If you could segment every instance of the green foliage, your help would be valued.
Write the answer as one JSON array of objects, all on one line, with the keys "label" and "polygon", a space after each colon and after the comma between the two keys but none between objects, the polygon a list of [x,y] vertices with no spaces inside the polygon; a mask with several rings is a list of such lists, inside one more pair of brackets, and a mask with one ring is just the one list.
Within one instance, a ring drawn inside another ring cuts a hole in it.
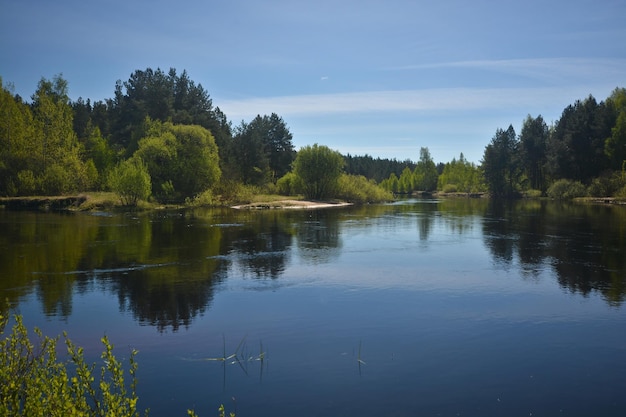
[{"label": "green foliage", "polygon": [[531,188],[539,190],[545,190],[546,184],[545,168],[547,160],[546,157],[546,148],[550,132],[548,127],[541,115],[533,119],[529,114],[523,123],[519,139],[519,146],[522,169],[529,181]]},{"label": "green foliage", "polygon": [[[465,192],[465,193],[485,191],[485,185],[483,181],[483,176],[480,170],[475,164],[471,163],[465,159],[461,152],[459,159],[453,158],[453,160],[445,164],[442,172],[438,179],[437,189],[447,192]],[[453,189],[456,191],[451,191]]]},{"label": "green foliage", "polygon": [[437,188],[438,174],[436,166],[429,152],[428,148],[420,148],[420,160],[417,164],[413,173],[414,189],[421,191],[432,191]]},{"label": "green foliage", "polygon": [[567,199],[571,199],[579,197],[583,197],[587,195],[586,187],[579,181],[574,181],[566,179],[562,179],[555,182],[548,188],[547,193],[548,197],[562,200]]},{"label": "green foliage", "polygon": [[512,125],[507,130],[497,129],[496,133],[491,142],[485,149],[482,164],[482,168],[485,181],[491,194],[497,197],[510,197],[516,195],[520,186],[520,179],[522,174],[519,153],[519,143]]},{"label": "green foliage", "polygon": [[352,175],[362,175],[369,179],[374,179],[377,183],[381,183],[385,180],[389,179],[392,173],[396,175],[396,177],[400,176],[404,168],[408,167],[412,170],[416,169],[416,164],[409,160],[400,161],[396,159],[378,158],[374,158],[369,155],[360,156],[348,154],[344,156],[345,164],[345,173]]},{"label": "green foliage", "polygon": [[542,195],[543,194],[541,190],[531,189],[527,189],[529,190],[525,190],[523,194],[525,198],[540,198]]},{"label": "green foliage", "polygon": [[192,199],[186,199],[186,204],[190,206],[197,207],[208,207],[215,206],[219,205],[219,201],[214,194],[213,190],[209,189],[197,195]]},{"label": "green foliage", "polygon": [[242,184],[242,183],[234,181],[225,181],[216,186],[215,193],[218,197],[219,205],[226,206],[230,206],[238,204],[246,204],[252,202],[253,198],[259,192],[259,188],[255,186]]},{"label": "green foliage", "polygon": [[17,173],[17,177],[19,193],[25,195],[31,195],[39,188],[37,184],[37,180],[31,170],[22,170]]},{"label": "green foliage", "polygon": [[339,179],[336,197],[350,202],[359,204],[389,201],[393,200],[393,194],[377,185],[373,180],[369,180],[363,176],[350,175],[346,174],[342,174]]},{"label": "green foliage", "polygon": [[106,336],[101,339],[104,349],[101,356],[103,363],[99,373],[95,372],[95,365],[88,365],[84,359],[83,348],[76,347],[65,334],[65,341],[69,363],[62,362],[57,357],[57,338],[44,337],[39,330],[35,328],[35,334],[38,339],[37,345],[32,344],[21,316],[15,316],[11,333],[6,336],[4,331],[8,323],[8,317],[0,314],[0,335],[4,336],[0,343],[0,378],[3,382],[0,386],[0,415],[9,417],[16,416],[76,416],[95,416],[136,417],[141,415],[137,408],[136,379],[137,364],[135,358],[137,351],[132,350],[129,360],[128,372],[131,378],[130,387],[126,385],[124,365],[115,357],[112,345]]},{"label": "green foliage", "polygon": [[337,183],[342,172],[344,161],[340,153],[325,146],[316,145],[303,147],[299,152],[293,164],[293,172],[299,180],[305,197],[316,200],[332,197],[336,191]]},{"label": "green foliage", "polygon": [[117,167],[113,169],[109,177],[109,185],[112,191],[119,195],[123,205],[132,206],[136,206],[139,200],[146,200],[150,195],[152,186],[150,176],[145,166],[140,158],[131,158],[120,163]]},{"label": "green foliage", "polygon": [[624,161],[626,161],[626,88],[616,88],[607,100],[607,104],[614,112],[616,116],[616,120],[614,125],[611,129],[611,135],[605,141],[604,150],[609,160],[610,167],[615,170],[620,169]]},{"label": "green foliage", "polygon": [[[32,97],[33,102],[30,107],[22,103],[18,97],[13,97],[4,87],[0,96],[0,103],[3,111],[0,120],[0,140],[1,144],[0,157],[0,191],[9,194],[61,194],[90,188],[94,180],[93,171],[86,165],[81,155],[81,148],[73,129],[73,115],[67,94],[67,83],[61,76],[57,76],[51,81],[43,79],[39,82],[37,91]],[[20,172],[24,174],[18,178]]]},{"label": "green foliage", "polygon": [[269,181],[274,182],[289,172],[296,153],[292,144],[292,135],[282,118],[273,112],[270,117],[257,115],[250,123],[243,123],[237,128],[237,133],[233,139],[233,156],[240,169],[243,183],[261,185]]},{"label": "green foliage", "polygon": [[599,103],[591,95],[583,100],[579,100],[565,109],[550,136],[547,146],[547,163],[548,171],[554,179],[565,178],[585,182],[599,175],[609,167],[605,151],[605,141],[611,134],[611,129],[615,124],[615,113],[612,107],[603,102]]},{"label": "green foliage", "polygon": [[607,197],[615,195],[626,183],[621,173],[617,173],[603,175],[597,178],[594,178],[588,188],[588,194],[593,197]]},{"label": "green foliage", "polygon": [[[91,130],[85,142],[85,154],[89,161],[91,160],[95,168],[99,178],[102,180],[106,179],[110,170],[115,166],[116,160],[116,153],[110,146],[108,142],[101,134],[100,129],[96,127]],[[100,183],[101,188],[106,184]]]},{"label": "green foliage", "polygon": [[201,126],[179,125],[147,120],[147,136],[140,140],[135,156],[141,158],[145,163],[153,183],[158,186],[154,191],[157,198],[169,201],[182,201],[186,198],[192,198],[196,195],[214,186],[221,176],[219,165],[219,158],[215,141],[210,132]]},{"label": "green foliage", "polygon": [[298,179],[293,172],[289,172],[279,179],[276,184],[277,188],[277,192],[282,195],[295,195],[299,193]]}]

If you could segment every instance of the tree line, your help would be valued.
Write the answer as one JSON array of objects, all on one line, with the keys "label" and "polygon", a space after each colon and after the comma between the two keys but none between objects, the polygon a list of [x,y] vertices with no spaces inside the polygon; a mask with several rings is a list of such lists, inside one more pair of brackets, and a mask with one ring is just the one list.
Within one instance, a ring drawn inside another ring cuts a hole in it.
[{"label": "tree line", "polygon": [[[49,80],[42,78],[29,102],[12,93],[11,85],[2,85],[0,96],[0,195],[9,196],[40,195],[56,195],[86,191],[117,190],[125,204],[131,205],[150,196],[161,202],[179,202],[210,194],[226,195],[242,187],[259,187],[270,192],[276,191],[278,181],[294,170],[297,155],[289,128],[281,117],[274,113],[256,117],[235,126],[218,107],[214,106],[206,89],[191,80],[185,70],[179,75],[174,68],[167,71],[147,69],[134,71],[126,82],[116,82],[113,98],[95,102],[81,98],[71,102],[68,95],[68,83],[60,74]],[[281,182],[291,192],[299,192],[314,198],[348,195],[357,200],[373,198],[373,194],[387,194],[360,175],[352,175],[344,170],[345,161],[334,157],[333,151],[317,145],[303,151],[333,157],[337,167],[323,173],[328,175],[336,171],[342,174],[331,179],[332,184],[322,194],[312,191],[309,173],[297,169],[296,182],[292,174]],[[361,185],[359,190],[348,189],[355,184]],[[368,191],[368,196],[356,195],[364,190]]]},{"label": "tree line", "polygon": [[461,152],[459,158],[436,166],[438,176],[435,182],[429,179],[434,175],[433,163],[427,148],[421,148],[419,163],[415,164],[404,163],[401,173],[394,172],[380,182],[382,187],[395,193],[411,193],[415,191],[434,191],[471,193],[488,192],[492,197],[546,196],[557,198],[567,198],[587,196],[600,197],[614,196],[626,197],[626,89],[617,87],[606,100],[599,102],[591,95],[566,107],[558,121],[549,126],[541,115],[534,117],[528,115],[522,125],[521,131],[518,136],[511,124],[506,130],[498,128],[490,143],[486,147],[479,165],[467,161]]},{"label": "tree line", "polygon": [[617,87],[606,100],[598,103],[592,95],[564,108],[559,120],[549,127],[540,114],[536,117],[528,116],[523,122],[519,136],[511,125],[506,130],[498,129],[491,141],[486,147],[481,165],[485,181],[491,194],[498,196],[514,196],[529,190],[555,197],[599,196],[626,195],[624,172],[626,168],[626,89]]},{"label": "tree line", "polygon": [[[558,121],[549,127],[541,116],[527,117],[518,136],[510,125],[507,130],[499,129],[485,150],[479,165],[467,161],[462,154],[450,162],[435,164],[427,148],[421,148],[419,161],[374,158],[370,156],[339,155],[323,146],[308,146],[296,152],[288,126],[280,116],[274,113],[233,124],[212,100],[204,88],[190,79],[186,71],[179,74],[172,68],[167,72],[149,69],[134,71],[126,82],[116,81],[113,98],[94,102],[80,98],[72,102],[68,95],[68,82],[59,75],[50,80],[42,78],[29,103],[12,92],[11,85],[3,85],[0,94],[0,196],[64,194],[85,191],[116,190],[128,205],[150,196],[162,202],[179,202],[209,194],[205,201],[215,202],[214,196],[227,194],[238,187],[258,187],[266,192],[300,193],[312,198],[336,197],[364,201],[389,197],[383,192],[410,193],[415,191],[482,192],[508,197],[530,192],[541,195],[572,194],[612,195],[624,191],[623,171],[626,158],[626,91],[618,87],[606,101],[598,103],[592,96],[567,107]],[[312,168],[326,163],[333,164],[333,169],[320,170]],[[321,194],[319,188],[324,181],[331,181]]]}]

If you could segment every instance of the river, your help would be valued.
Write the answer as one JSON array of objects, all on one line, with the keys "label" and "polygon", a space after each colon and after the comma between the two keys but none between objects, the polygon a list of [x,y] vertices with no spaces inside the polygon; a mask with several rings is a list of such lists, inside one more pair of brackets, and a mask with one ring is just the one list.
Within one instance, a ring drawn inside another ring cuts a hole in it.
[{"label": "river", "polygon": [[50,336],[67,331],[72,340],[83,347],[90,362],[98,361],[101,337],[107,334],[120,358],[127,358],[131,349],[138,349],[140,409],[149,408],[151,417],[185,415],[189,407],[202,416],[216,416],[219,404],[241,416],[624,416],[626,410],[626,208],[541,201],[498,202],[464,199],[409,199],[390,204],[319,210],[261,210],[203,209],[141,213],[49,213],[0,210],[0,296],[8,299],[30,328],[37,326]]}]

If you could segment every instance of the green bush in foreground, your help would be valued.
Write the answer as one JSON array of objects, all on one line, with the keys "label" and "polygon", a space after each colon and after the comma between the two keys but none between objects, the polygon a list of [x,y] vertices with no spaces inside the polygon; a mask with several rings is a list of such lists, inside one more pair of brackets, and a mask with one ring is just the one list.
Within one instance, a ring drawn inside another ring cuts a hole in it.
[{"label": "green bush in foreground", "polygon": [[[136,391],[137,379],[136,375],[137,365],[135,358],[137,351],[131,351],[128,370],[131,381],[128,387],[125,378],[124,365],[113,355],[113,346],[106,336],[101,339],[104,349],[101,355],[103,364],[97,371],[94,363],[90,365],[85,362],[82,348],[78,347],[64,334],[68,360],[64,362],[58,359],[56,349],[59,338],[44,337],[39,329],[34,329],[37,339],[36,345],[32,343],[21,317],[17,314],[10,333],[5,335],[5,329],[8,323],[8,316],[0,312],[0,393],[0,415],[7,417],[19,416],[38,417],[81,417],[85,416],[108,417],[137,417],[143,414],[137,409],[138,397]],[[219,409],[220,417],[224,416],[224,406]],[[187,416],[197,416],[190,409]],[[144,415],[149,415],[146,409]]]}]

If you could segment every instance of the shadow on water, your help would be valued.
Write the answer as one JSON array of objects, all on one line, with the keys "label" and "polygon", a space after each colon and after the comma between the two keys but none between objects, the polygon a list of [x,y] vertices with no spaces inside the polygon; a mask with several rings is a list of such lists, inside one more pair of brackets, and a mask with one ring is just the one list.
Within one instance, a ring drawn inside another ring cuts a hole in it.
[{"label": "shadow on water", "polygon": [[521,266],[523,274],[529,277],[536,277],[546,266],[553,271],[560,286],[571,292],[586,296],[593,292],[599,292],[609,305],[621,305],[624,301],[626,290],[626,210],[620,207],[596,205],[584,205],[564,202],[532,201],[491,202],[485,212],[483,224],[483,238],[495,261],[507,267]]},{"label": "shadow on water", "polygon": [[387,231],[417,226],[416,239],[427,248],[440,226],[453,235],[463,235],[481,227],[482,238],[494,261],[504,268],[520,267],[524,276],[534,278],[547,268],[554,272],[559,285],[571,292],[585,296],[598,291],[610,305],[623,304],[626,290],[626,210],[620,207],[569,204],[546,201],[493,202],[474,199],[408,200],[392,204],[312,211],[241,211],[210,209],[119,215],[62,214],[0,211],[0,292],[14,304],[34,293],[46,315],[66,317],[72,315],[72,295],[94,290],[116,295],[121,310],[130,312],[136,320],[162,331],[190,325],[196,317],[209,309],[216,290],[231,276],[278,281],[292,262],[314,265],[333,263],[341,256],[343,235],[373,228],[376,235],[383,238]]}]

